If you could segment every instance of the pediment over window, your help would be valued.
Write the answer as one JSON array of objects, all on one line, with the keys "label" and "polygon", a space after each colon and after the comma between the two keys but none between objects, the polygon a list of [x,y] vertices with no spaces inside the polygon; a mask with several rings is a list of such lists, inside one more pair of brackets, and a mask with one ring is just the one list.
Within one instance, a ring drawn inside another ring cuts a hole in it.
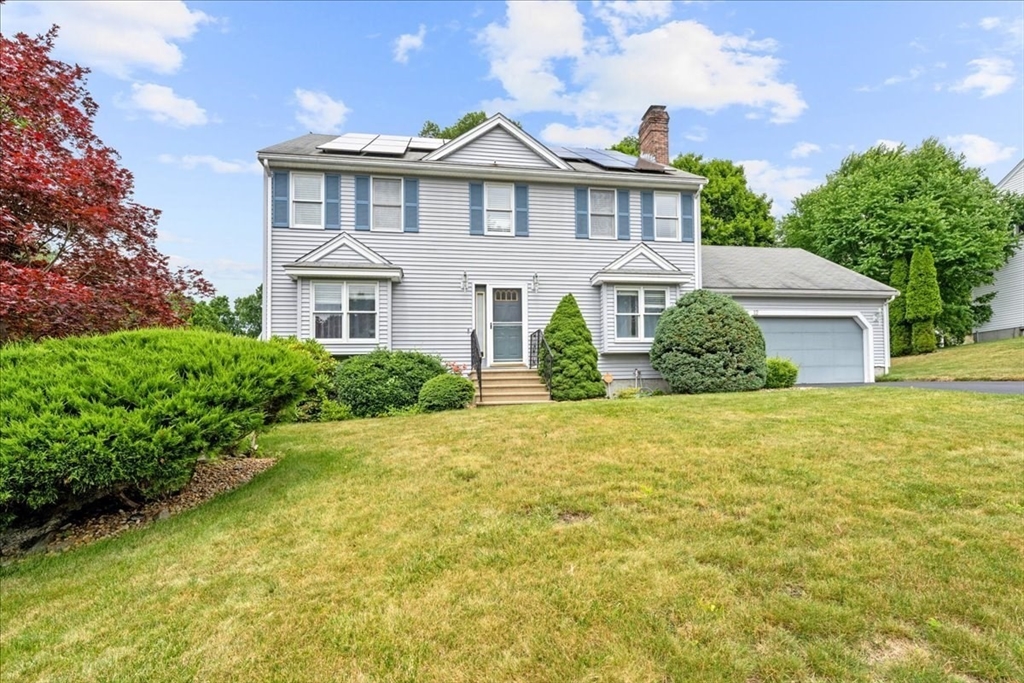
[{"label": "pediment over window", "polygon": [[388,280],[400,282],[403,275],[402,269],[396,266],[382,256],[347,233],[343,233],[300,257],[294,262],[285,265],[284,270],[293,279],[305,277]]},{"label": "pediment over window", "polygon": [[566,162],[534,138],[500,114],[496,114],[473,129],[454,139],[424,157],[424,161],[445,161],[456,163],[568,170],[573,170]]},{"label": "pediment over window", "polygon": [[692,273],[685,273],[646,244],[639,244],[605,267],[594,274],[591,278],[591,285],[623,283],[638,284],[683,284],[692,281]]}]

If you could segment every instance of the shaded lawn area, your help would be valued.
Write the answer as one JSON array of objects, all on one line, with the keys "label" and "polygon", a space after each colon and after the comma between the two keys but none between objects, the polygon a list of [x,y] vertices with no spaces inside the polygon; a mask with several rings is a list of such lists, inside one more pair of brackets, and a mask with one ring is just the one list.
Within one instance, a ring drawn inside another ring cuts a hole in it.
[{"label": "shaded lawn area", "polygon": [[32,559],[2,570],[0,645],[4,681],[688,681],[1020,681],[1024,670],[1024,397],[865,388],[834,391],[821,389],[513,407],[281,428],[262,438],[262,451],[281,455],[281,463],[240,490],[153,527],[59,556]]},{"label": "shaded lawn area", "polygon": [[882,380],[970,381],[1024,380],[1024,336],[1012,339],[985,342],[941,349],[931,354],[893,358],[890,372]]}]

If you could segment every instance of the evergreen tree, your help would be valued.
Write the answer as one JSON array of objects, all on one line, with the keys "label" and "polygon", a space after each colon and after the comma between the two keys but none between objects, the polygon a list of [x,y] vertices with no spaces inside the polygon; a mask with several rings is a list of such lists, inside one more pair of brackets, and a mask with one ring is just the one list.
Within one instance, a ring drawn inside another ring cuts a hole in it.
[{"label": "evergreen tree", "polygon": [[574,297],[569,293],[561,300],[544,331],[545,338],[553,353],[554,359],[543,359],[541,371],[551,366],[551,397],[558,401],[597,398],[605,395],[605,387],[597,365],[598,354],[590,332]]},{"label": "evergreen tree", "polygon": [[915,354],[932,352],[936,349],[935,332],[935,318],[942,310],[942,302],[935,265],[931,250],[928,245],[914,250],[910,263],[909,276],[906,292],[906,304],[905,319],[913,324],[912,335],[912,347]]},{"label": "evergreen tree", "polygon": [[896,357],[911,354],[911,328],[906,319],[906,291],[908,282],[909,270],[907,259],[899,256],[893,264],[890,279],[890,285],[899,291],[899,296],[889,304],[889,313],[891,356]]}]

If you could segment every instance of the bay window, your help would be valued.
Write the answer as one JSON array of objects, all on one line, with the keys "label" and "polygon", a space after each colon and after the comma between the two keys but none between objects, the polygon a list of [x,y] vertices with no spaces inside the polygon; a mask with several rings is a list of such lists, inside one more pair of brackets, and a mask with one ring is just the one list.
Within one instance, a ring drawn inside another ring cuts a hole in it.
[{"label": "bay window", "polygon": [[667,291],[663,288],[637,287],[616,288],[615,296],[616,302],[616,339],[621,340],[648,341],[653,340],[658,321],[666,306],[667,300]]},{"label": "bay window", "polygon": [[350,341],[373,340],[377,338],[377,309],[378,291],[377,284],[373,282],[313,282],[313,326],[314,338],[319,339]]}]

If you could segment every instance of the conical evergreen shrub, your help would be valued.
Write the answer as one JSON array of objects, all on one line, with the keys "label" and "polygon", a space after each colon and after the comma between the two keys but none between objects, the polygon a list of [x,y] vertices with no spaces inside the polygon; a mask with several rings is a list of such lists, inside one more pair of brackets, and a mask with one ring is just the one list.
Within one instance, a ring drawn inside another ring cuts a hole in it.
[{"label": "conical evergreen shrub", "polygon": [[911,259],[906,294],[906,319],[913,324],[912,337],[912,350],[914,354],[929,353],[935,350],[936,346],[934,319],[942,310],[942,303],[933,256],[929,247],[925,246],[915,250]]},{"label": "conical evergreen shrub", "polygon": [[908,263],[906,257],[900,257],[893,262],[890,279],[890,285],[899,291],[899,296],[889,304],[890,344],[890,352],[893,357],[904,356],[910,354],[912,349],[911,338],[911,326],[906,320],[906,294],[909,272]]},{"label": "conical evergreen shrub", "polygon": [[[544,331],[545,338],[554,355],[551,371],[551,396],[555,401],[580,400],[605,396],[605,388],[597,364],[598,355],[584,318],[573,295],[568,294],[561,300]],[[539,369],[543,372],[545,364]]]}]

